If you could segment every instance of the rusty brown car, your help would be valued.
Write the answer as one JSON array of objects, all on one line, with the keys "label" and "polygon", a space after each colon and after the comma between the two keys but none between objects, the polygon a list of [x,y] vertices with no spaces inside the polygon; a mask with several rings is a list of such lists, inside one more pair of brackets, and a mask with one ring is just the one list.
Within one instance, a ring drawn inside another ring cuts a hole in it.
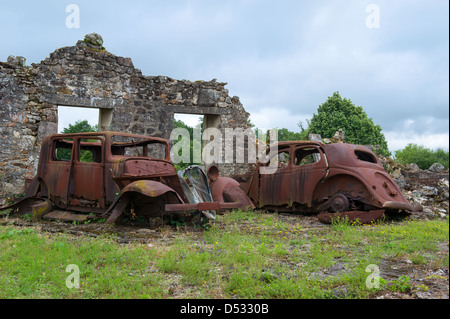
[{"label": "rusty brown car", "polygon": [[386,212],[414,211],[422,208],[412,206],[404,196],[396,184],[384,169],[378,157],[368,148],[364,146],[341,143],[327,144],[311,141],[278,142],[276,151],[268,152],[277,161],[276,170],[270,174],[260,174],[260,168],[271,165],[258,163],[252,174],[244,176],[234,176],[256,207],[263,209],[293,212],[319,213],[318,217],[322,222],[329,223],[332,217],[340,216],[366,223],[382,218]]},{"label": "rusty brown car", "polygon": [[37,173],[33,180],[26,182],[24,199],[1,209],[12,214],[30,214],[36,218],[67,220],[84,220],[90,216],[106,218],[109,223],[120,222],[125,215],[150,217],[161,216],[178,212],[201,212],[200,216],[214,218],[217,210],[243,207],[245,200],[249,201],[239,187],[239,183],[230,178],[214,175],[214,182],[210,185],[202,168],[198,166],[191,166],[184,170],[177,172],[170,158],[169,142],[165,139],[117,132],[57,134],[45,138],[42,143]]}]

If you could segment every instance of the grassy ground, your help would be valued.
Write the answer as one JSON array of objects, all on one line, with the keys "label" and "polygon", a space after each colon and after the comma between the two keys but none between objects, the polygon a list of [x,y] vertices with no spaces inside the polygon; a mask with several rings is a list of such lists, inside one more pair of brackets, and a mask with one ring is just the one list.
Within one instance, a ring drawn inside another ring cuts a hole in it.
[{"label": "grassy ground", "polygon": [[[119,243],[114,233],[97,237],[76,236],[65,233],[44,232],[40,226],[21,227],[12,222],[0,225],[0,298],[321,298],[374,298],[389,294],[398,298],[424,296],[448,298],[448,252],[449,230],[448,220],[386,222],[369,226],[351,225],[343,221],[330,225],[322,225],[311,217],[235,211],[218,217],[208,231],[192,231],[182,226],[177,229],[166,227],[156,230],[157,237],[149,237],[146,242]],[[171,240],[159,240],[168,236]]]}]

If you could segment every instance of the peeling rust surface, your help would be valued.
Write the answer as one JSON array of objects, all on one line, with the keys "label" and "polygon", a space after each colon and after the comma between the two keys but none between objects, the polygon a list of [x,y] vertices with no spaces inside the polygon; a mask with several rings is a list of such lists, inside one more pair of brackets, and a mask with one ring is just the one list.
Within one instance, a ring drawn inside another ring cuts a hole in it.
[{"label": "peeling rust surface", "polygon": [[[206,175],[200,167],[189,169],[204,177],[197,180],[191,179],[190,184],[196,186],[192,189],[181,186],[187,183],[183,177],[179,176],[170,160],[169,143],[166,139],[118,132],[100,132],[98,133],[79,133],[51,135],[43,140],[40,155],[37,175],[31,180],[27,180],[25,198],[21,201],[0,210],[11,208],[12,213],[22,215],[28,213],[37,218],[80,221],[85,219],[80,213],[91,213],[112,223],[120,222],[124,213],[133,216],[156,217],[168,212],[187,211],[203,211],[208,218],[214,218],[213,210],[241,208],[243,203],[226,201],[221,193],[225,190],[216,188],[213,196],[211,192]],[[194,198],[187,193],[193,190],[203,192],[201,198]],[[216,168],[215,183],[222,184],[221,179]],[[240,198],[246,198],[245,194],[241,191]]]},{"label": "peeling rust surface", "polygon": [[368,148],[364,146],[342,143],[327,144],[312,141],[279,142],[275,156],[278,160],[278,166],[276,172],[272,174],[259,174],[259,168],[264,165],[259,164],[253,173],[245,176],[233,176],[257,208],[289,212],[316,213],[321,213],[319,219],[327,221],[333,213],[344,214],[353,220],[355,218],[366,221],[379,219],[382,211],[396,212],[403,211],[419,211],[422,207],[413,207],[403,195],[399,188],[385,170],[377,156]]}]

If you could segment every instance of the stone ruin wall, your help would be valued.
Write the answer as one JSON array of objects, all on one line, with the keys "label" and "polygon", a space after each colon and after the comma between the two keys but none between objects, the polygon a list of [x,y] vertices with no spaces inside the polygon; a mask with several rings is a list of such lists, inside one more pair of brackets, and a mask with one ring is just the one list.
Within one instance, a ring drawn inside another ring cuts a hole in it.
[{"label": "stone ruin wall", "polygon": [[[104,50],[102,46],[91,45],[80,40],[75,46],[63,47],[51,53],[49,57],[37,64],[25,65],[25,59],[18,57],[9,57],[7,62],[0,62],[0,205],[4,205],[9,197],[23,192],[26,178],[32,178],[36,173],[41,142],[44,137],[57,132],[58,114],[58,106],[94,107],[100,109],[99,130],[111,130],[169,138],[175,113],[196,114],[204,115],[204,125],[221,129],[224,137],[224,128],[249,128],[248,120],[249,116],[236,96],[230,96],[225,83],[210,81],[197,81],[177,80],[164,76],[144,76],[140,70],[135,68],[130,58],[118,57]],[[448,215],[448,172],[412,171],[404,167],[387,170],[410,201],[424,206],[429,215],[437,213]],[[221,164],[219,168],[223,176],[249,172],[252,164]]]},{"label": "stone ruin wall", "polygon": [[[0,204],[4,204],[9,196],[24,192],[24,178],[31,178],[36,174],[41,141],[48,135],[57,133],[58,113],[58,106],[72,106],[94,108],[100,108],[99,129],[125,132],[169,138],[173,125],[174,114],[179,113],[204,115],[204,122],[207,127],[227,128],[249,128],[248,120],[249,116],[236,96],[230,97],[224,83],[215,81],[197,81],[177,80],[164,76],[144,76],[140,70],[135,68],[130,58],[115,56],[102,48],[92,48],[79,41],[76,46],[63,47],[51,53],[49,57],[37,64],[25,65],[23,57],[9,57],[7,62],[0,62]],[[219,166],[222,175],[248,172],[249,164],[223,164]]]}]

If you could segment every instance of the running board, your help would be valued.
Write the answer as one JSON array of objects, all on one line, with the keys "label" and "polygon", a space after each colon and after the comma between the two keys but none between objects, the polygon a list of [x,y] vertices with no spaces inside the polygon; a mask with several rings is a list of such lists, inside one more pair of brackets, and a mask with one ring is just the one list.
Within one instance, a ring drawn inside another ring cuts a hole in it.
[{"label": "running board", "polygon": [[89,220],[95,218],[95,215],[77,214],[65,211],[54,210],[42,216],[42,219],[47,220],[53,220],[69,222],[84,222]]}]

